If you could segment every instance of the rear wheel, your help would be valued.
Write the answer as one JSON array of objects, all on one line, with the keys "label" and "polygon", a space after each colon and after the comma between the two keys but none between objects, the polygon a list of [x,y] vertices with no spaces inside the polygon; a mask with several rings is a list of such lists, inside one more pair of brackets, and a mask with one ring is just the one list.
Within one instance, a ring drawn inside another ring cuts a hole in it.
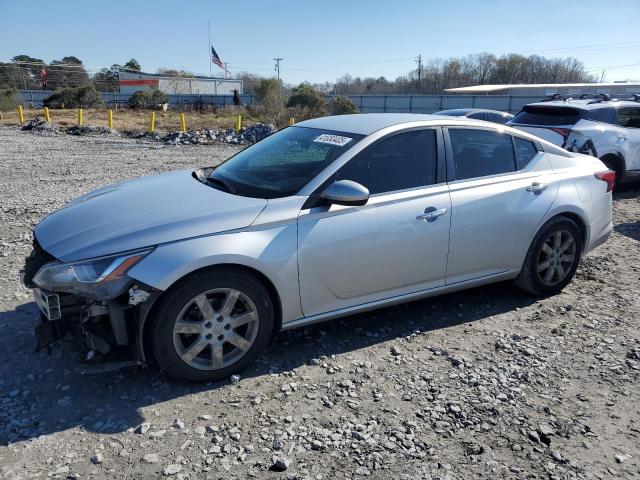
[{"label": "rear wheel", "polygon": [[522,269],[516,281],[517,285],[524,290],[535,295],[542,296],[552,295],[561,291],[572,279],[577,269],[580,260],[583,247],[583,240],[579,229],[573,221],[563,216],[559,216],[552,219],[541,228],[534,239],[529,249]]},{"label": "rear wheel", "polygon": [[199,273],[188,279],[175,289],[168,292],[157,312],[158,316],[151,326],[151,342],[155,358],[163,370],[176,379],[199,382],[220,380],[240,371],[253,362],[269,341],[274,323],[274,309],[267,290],[256,278],[242,271],[230,270]]}]

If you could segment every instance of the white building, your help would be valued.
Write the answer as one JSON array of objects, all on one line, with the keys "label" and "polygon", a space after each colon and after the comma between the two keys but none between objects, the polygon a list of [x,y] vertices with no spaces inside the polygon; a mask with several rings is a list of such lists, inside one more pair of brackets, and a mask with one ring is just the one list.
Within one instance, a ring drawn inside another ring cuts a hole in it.
[{"label": "white building", "polygon": [[640,94],[640,83],[578,83],[556,84],[513,84],[491,85],[480,85],[465,87],[444,89],[445,94],[470,95],[497,95],[520,96],[538,96],[543,97],[555,94],[562,94],[576,96],[593,93],[603,93],[613,95],[619,95]]},{"label": "white building", "polygon": [[213,95],[229,95],[233,94],[234,90],[238,90],[239,95],[243,93],[243,85],[242,80],[196,76],[192,77],[174,77],[148,73],[127,71],[124,70],[119,72],[119,83],[120,93],[125,94],[132,94],[138,91],[150,91],[156,89],[168,94]]}]

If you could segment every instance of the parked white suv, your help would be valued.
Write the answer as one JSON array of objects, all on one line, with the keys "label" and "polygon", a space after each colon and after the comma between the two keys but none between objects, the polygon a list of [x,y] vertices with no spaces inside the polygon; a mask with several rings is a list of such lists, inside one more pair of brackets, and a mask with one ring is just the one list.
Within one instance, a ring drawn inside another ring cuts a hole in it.
[{"label": "parked white suv", "polygon": [[636,176],[640,179],[640,95],[634,95],[624,99],[612,99],[603,93],[596,95],[583,95],[579,99],[567,98],[556,95],[544,101],[527,105],[507,124],[514,127],[533,134],[570,151],[590,155],[601,159],[608,167],[616,172],[616,182]]}]

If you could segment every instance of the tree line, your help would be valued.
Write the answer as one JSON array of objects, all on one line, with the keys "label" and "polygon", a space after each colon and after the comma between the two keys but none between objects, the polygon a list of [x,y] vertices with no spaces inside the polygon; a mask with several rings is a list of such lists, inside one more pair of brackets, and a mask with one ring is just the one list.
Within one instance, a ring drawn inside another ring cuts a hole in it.
[{"label": "tree line", "polygon": [[[568,83],[593,83],[597,79],[586,70],[582,62],[574,58],[559,58],[549,59],[537,55],[525,56],[517,54],[498,56],[488,53],[481,53],[459,57],[427,60],[422,66],[392,80],[383,77],[355,77],[347,73],[333,82],[317,83],[313,85],[315,89],[324,93],[345,95],[372,94],[442,94],[444,89],[474,85],[493,84]],[[249,72],[242,72],[237,76],[243,80],[245,93],[255,93],[258,85],[263,77]]]},{"label": "tree line", "polygon": [[[596,78],[587,71],[582,62],[574,58],[547,58],[536,55],[527,56],[512,54],[497,56],[487,52],[459,57],[426,60],[419,69],[415,69],[392,80],[383,77],[355,77],[347,73],[335,81],[312,85],[316,90],[324,93],[347,94],[441,94],[444,89],[473,85],[488,84],[552,83],[595,82]],[[118,92],[118,73],[121,69],[141,71],[140,63],[134,59],[89,74],[82,61],[73,55],[49,62],[27,55],[17,55],[8,62],[0,62],[0,89],[42,89],[55,90],[63,88],[93,87],[97,91]],[[257,93],[258,86],[265,77],[248,72],[241,72],[234,77],[243,80],[245,93]],[[172,69],[159,69],[157,73],[178,77],[195,76],[190,72]],[[285,91],[291,91],[292,85],[284,85]]]},{"label": "tree line", "polygon": [[102,68],[91,76],[87,71],[82,61],[74,56],[67,56],[49,62],[27,55],[17,55],[12,58],[10,62],[0,62],[0,89],[10,89],[37,90],[41,89],[52,90],[67,88],[92,87],[97,91],[118,92],[118,71],[122,69],[137,71],[141,70],[140,64],[133,58],[121,65],[115,64],[108,68]]}]

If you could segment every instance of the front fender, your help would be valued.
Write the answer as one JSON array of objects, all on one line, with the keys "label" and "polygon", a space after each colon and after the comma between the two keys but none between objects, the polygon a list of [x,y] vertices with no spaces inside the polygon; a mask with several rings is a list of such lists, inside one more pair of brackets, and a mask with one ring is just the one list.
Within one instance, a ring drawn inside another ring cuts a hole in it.
[{"label": "front fender", "polygon": [[295,223],[263,229],[258,228],[201,237],[160,245],[149,255],[128,272],[129,276],[145,284],[160,290],[165,290],[185,276],[197,270],[215,265],[230,264],[240,265],[258,271],[272,282],[281,300],[283,322],[302,317],[298,287],[297,242],[297,227]]}]

